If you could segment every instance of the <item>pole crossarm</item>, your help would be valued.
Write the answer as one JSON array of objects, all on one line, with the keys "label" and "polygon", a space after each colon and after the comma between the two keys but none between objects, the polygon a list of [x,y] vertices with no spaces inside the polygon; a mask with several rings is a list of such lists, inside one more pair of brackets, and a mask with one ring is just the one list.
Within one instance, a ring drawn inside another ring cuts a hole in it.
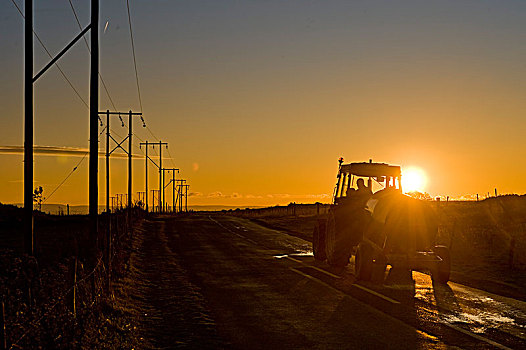
[{"label": "pole crossarm", "polygon": [[[175,174],[176,172],[179,173],[179,168],[164,168],[160,170],[162,170],[163,184],[163,197],[164,195],[164,191],[171,183],[173,188],[175,185]],[[165,171],[172,172],[172,178],[167,185],[164,185],[164,177]],[[174,190],[172,196],[173,196],[175,192]],[[175,203],[175,201],[172,202]]]},{"label": "pole crossarm", "polygon": [[31,79],[33,83],[41,76],[54,64],[81,38],[86,34],[89,29],[91,29],[92,24],[90,24],[80,33],[61,51],[43,68]]},{"label": "pole crossarm", "polygon": [[[159,212],[162,212],[163,204],[163,198],[162,200],[164,190],[163,177],[164,172],[160,170],[162,170],[162,146],[168,147],[168,143],[160,141],[158,142],[153,142],[151,143],[147,141],[139,144],[141,149],[143,144],[146,146],[146,150],[145,159],[148,160],[148,146],[151,146],[154,150],[156,145],[160,146],[159,147],[159,166],[152,161],[157,168],[158,168],[159,174]],[[147,162],[146,160],[146,177],[147,175]],[[147,180],[146,182],[146,188],[147,186]]]},{"label": "pole crossarm", "polygon": [[[162,167],[162,146],[165,145],[168,149],[168,143],[159,141],[154,143],[146,141],[147,142],[140,142],[139,147],[140,149],[144,144],[145,148],[145,192],[148,193],[148,160],[150,160],[157,168],[159,172],[159,193],[161,194],[162,174],[164,173],[161,171]],[[155,145],[159,145],[159,165],[148,156],[148,147],[150,146],[155,150]],[[163,211],[162,210],[162,200],[159,194],[159,212]],[[148,213],[148,196],[146,196],[146,210]],[[155,203],[155,198],[151,197],[154,201]],[[162,188],[164,191],[164,186]]]},{"label": "pole crossarm", "polygon": [[[132,134],[132,116],[139,116],[143,122],[143,126],[145,126],[144,120],[141,112],[132,112],[131,110],[127,112],[121,112],[117,111],[113,112],[107,110],[97,112],[97,116],[106,115],[106,193],[106,209],[109,213],[110,209],[110,158],[111,154],[118,149],[121,149],[128,157],[128,192],[127,197],[128,219],[129,229],[131,234],[132,229],[130,224],[131,222],[132,194]],[[125,126],[121,116],[128,116],[128,135],[119,142],[110,134],[110,116],[118,116],[123,126]],[[128,151],[121,145],[126,141],[128,141]],[[110,152],[110,142],[113,141],[116,145]]]},{"label": "pole crossarm", "polygon": [[142,112],[115,112],[99,111],[98,114],[101,115],[117,115],[121,116],[136,115],[141,116],[143,115]]},{"label": "pole crossarm", "polygon": [[[180,168],[164,168],[162,169],[163,173],[165,171],[173,171],[174,173],[176,170],[178,174],[179,172]],[[170,180],[169,183],[164,186],[164,188],[167,188],[173,181],[174,183],[174,180]],[[176,179],[175,181],[177,181]]]},{"label": "pole crossarm", "polygon": [[[121,112],[99,111],[98,114],[101,115],[105,115],[107,116],[112,115],[121,117],[124,116],[141,116],[142,118],[142,112]],[[118,142],[110,133],[109,138],[114,141],[116,145],[108,154],[110,155],[116,150],[119,148],[125,153],[128,154],[128,151],[121,146],[129,137],[129,135],[119,142]]]}]

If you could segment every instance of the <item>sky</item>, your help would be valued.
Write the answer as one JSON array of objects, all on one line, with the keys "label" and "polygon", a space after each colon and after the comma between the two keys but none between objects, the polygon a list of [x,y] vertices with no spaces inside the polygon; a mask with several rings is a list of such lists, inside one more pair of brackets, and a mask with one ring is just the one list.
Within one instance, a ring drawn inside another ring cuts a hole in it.
[{"label": "sky", "polygon": [[[142,127],[138,119],[134,121],[134,143],[148,140],[168,142],[168,151],[163,151],[164,166],[181,168],[177,177],[187,179],[190,186],[189,204],[268,205],[329,201],[335,183],[339,156],[347,162],[375,161],[422,169],[428,178],[424,190],[434,196],[458,197],[478,193],[526,193],[526,117],[526,1],[273,1],[130,0],[130,6],[143,112],[148,129]],[[82,159],[81,151],[88,148],[88,109],[54,66],[35,83],[35,145],[45,149],[67,148],[73,152],[41,153],[35,155],[35,186],[42,186],[47,197]],[[23,20],[11,0],[0,0],[0,104],[2,108],[0,135],[0,203],[21,203],[23,199],[23,158],[19,152],[23,142]],[[137,91],[125,1],[101,1],[100,26],[100,71],[118,111],[141,111]],[[34,29],[52,54],[58,53],[80,30],[67,0],[34,1]],[[89,98],[89,55],[85,44],[81,40],[58,63],[86,102]],[[88,164],[87,157],[49,199],[48,203],[86,204],[88,200]],[[126,192],[126,158],[115,155],[111,161],[111,194]],[[144,150],[134,146],[133,191],[144,191]],[[89,23],[89,1],[72,0],[83,27]],[[35,39],[35,74],[50,60]],[[104,158],[99,159],[99,203],[106,201]],[[127,133],[116,116],[110,123],[115,139]],[[100,110],[114,109],[101,85]],[[149,166],[150,189],[158,188],[157,170]],[[23,10],[22,0],[14,0]],[[104,151],[104,137],[99,145]]]}]

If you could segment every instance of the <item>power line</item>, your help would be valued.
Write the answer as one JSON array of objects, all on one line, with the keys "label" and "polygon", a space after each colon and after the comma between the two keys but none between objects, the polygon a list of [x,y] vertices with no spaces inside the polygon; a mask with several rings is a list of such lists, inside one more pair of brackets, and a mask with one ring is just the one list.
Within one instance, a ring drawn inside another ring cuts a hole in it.
[{"label": "power line", "polygon": [[[128,16],[129,22],[133,56],[136,79],[139,100],[141,111],[142,113],[142,101],[140,91],[138,74],[136,61],[131,19],[128,0],[127,2]],[[87,103],[61,68],[57,62],[53,63],[57,68],[63,77],[88,110],[89,108]],[[65,178],[51,193],[43,202],[50,198],[69,178],[78,168],[85,159],[89,153],[88,151]],[[114,110],[116,110],[116,107],[105,82],[100,72],[98,72],[99,78]],[[53,59],[53,57],[41,39],[32,26],[32,31],[38,41],[49,57],[49,58]],[[74,16],[79,27],[82,30],[81,24],[73,4],[71,0],[68,0]],[[18,4],[14,0],[10,0],[24,20],[26,19]],[[89,45],[85,36],[83,36],[88,52],[91,53]],[[107,126],[106,126],[100,131],[99,138],[103,133]],[[141,141],[143,141],[135,132],[134,135]],[[142,151],[136,144],[133,146]],[[115,134],[120,137],[114,130],[110,129]],[[155,137],[149,128],[147,128],[150,133]],[[102,127],[102,121],[99,116],[99,118]],[[125,122],[121,119],[123,126]],[[141,115],[141,120],[145,123],[143,119]]]},{"label": "power line", "polygon": [[[101,82],[107,95],[114,110],[115,111],[117,110],[112,98],[111,97],[105,82],[99,70],[98,74]],[[71,8],[73,12],[75,18],[80,29],[82,30],[82,26],[81,25],[75,9],[73,5],[71,0],[68,0]],[[91,50],[85,36],[83,36],[84,41],[88,51],[91,55]]]},{"label": "power line", "polygon": [[126,1],[129,25],[131,41],[133,58],[135,72],[137,89],[138,93],[139,103],[141,112],[143,112],[142,102],[140,90],[138,73],[137,68],[135,50],[132,26],[130,13],[129,0]]},{"label": "power line", "polygon": [[77,169],[87,156],[90,153],[88,152],[84,154],[84,155],[81,159],[77,164],[63,180],[51,193],[50,195],[43,200],[43,204],[47,200],[62,186]]},{"label": "power line", "polygon": [[[171,162],[174,168],[176,168],[176,167],[173,156],[171,154],[169,149],[167,149],[168,154],[170,158],[170,162]],[[158,141],[159,141],[159,140],[153,133],[149,127],[148,126],[146,127],[149,132],[152,136],[152,137]]]},{"label": "power line", "polygon": [[[52,191],[50,195],[43,200],[42,203],[44,203],[61,187],[69,178],[78,168],[85,159],[89,153],[89,151],[84,154],[84,155],[81,159],[76,165],[70,172],[56,188]],[[100,138],[100,137],[103,133],[106,128],[107,127],[104,127],[99,134],[99,140]]]},{"label": "power line", "polygon": [[[134,41],[132,25],[131,20],[129,1],[129,0],[126,1],[128,19],[130,32],[130,36],[132,49],[132,54],[133,58],[134,68],[136,79],[136,83],[137,89],[140,108],[141,112],[143,112],[142,98],[141,96],[139,80],[138,73],[136,58]],[[148,126],[144,123],[144,118],[143,120],[141,115],[141,118],[143,122],[147,129],[157,142],[158,141],[160,140],[156,137],[154,135]],[[139,140],[143,141],[142,139],[135,134],[133,134],[139,138]],[[154,151],[156,154],[155,150]]]},{"label": "power line", "polygon": [[[105,82],[100,72],[99,73],[99,77],[112,106],[115,112],[117,111],[116,107],[110,95]],[[141,111],[142,113],[142,104],[140,92],[138,82],[137,70],[136,66],[134,49],[133,40],[133,35],[132,38],[132,47],[134,55],[134,61],[136,77],[137,84],[138,88]],[[71,0],[68,0],[69,3],[79,28],[82,30],[82,26],[80,22],[79,18],[73,4]],[[91,52],[87,39],[83,36],[84,41],[87,49],[90,54]],[[111,133],[112,132],[120,138],[123,137],[110,128]],[[123,126],[125,126],[125,123],[119,115],[119,118]],[[143,141],[136,133],[132,134],[137,137],[141,141]],[[142,114],[140,117],[144,125],[145,123]],[[138,149],[140,150],[140,147],[133,145]],[[128,8],[128,16],[129,14],[129,6]],[[131,27],[131,20],[130,25]],[[131,28],[130,31],[131,33]]]},{"label": "power line", "polygon": [[[86,108],[90,109],[87,103],[83,98],[63,71],[57,62],[55,62],[55,65],[63,77],[76,94],[86,107]],[[38,41],[51,59],[53,59],[53,57],[38,35],[35,31],[33,27],[32,29],[33,33]],[[14,0],[10,0],[14,5],[24,20],[25,20],[25,17],[21,10]]]}]

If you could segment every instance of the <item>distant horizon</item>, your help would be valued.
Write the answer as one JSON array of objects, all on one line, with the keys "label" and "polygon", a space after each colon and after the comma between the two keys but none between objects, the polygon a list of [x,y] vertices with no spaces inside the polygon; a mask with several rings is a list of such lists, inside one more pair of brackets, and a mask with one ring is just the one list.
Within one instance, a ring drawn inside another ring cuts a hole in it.
[{"label": "distant horizon", "polygon": [[[286,206],[291,204],[308,205],[319,203],[327,205],[332,203],[329,201],[319,201],[299,202],[291,201],[289,202],[284,202],[273,204],[264,205],[242,204],[216,204],[212,203],[198,204],[194,204],[188,203],[188,208],[220,208],[233,209],[238,208],[242,209],[247,208],[263,208],[279,206]],[[477,194],[467,194],[459,197],[443,196],[430,196],[429,200],[436,201],[439,197],[441,202],[446,200],[453,201],[477,201]],[[483,194],[479,194],[478,202],[490,198],[496,198],[495,194],[490,192]],[[41,207],[67,207],[68,203],[43,203]],[[519,193],[497,193],[497,197],[506,196],[524,196],[526,193],[521,194]],[[70,208],[89,208],[88,204],[69,204]],[[9,205],[13,205],[22,208],[24,203],[9,203],[0,201],[0,204]],[[105,210],[106,204],[98,204],[99,212]],[[171,202],[168,203],[171,208]]]}]

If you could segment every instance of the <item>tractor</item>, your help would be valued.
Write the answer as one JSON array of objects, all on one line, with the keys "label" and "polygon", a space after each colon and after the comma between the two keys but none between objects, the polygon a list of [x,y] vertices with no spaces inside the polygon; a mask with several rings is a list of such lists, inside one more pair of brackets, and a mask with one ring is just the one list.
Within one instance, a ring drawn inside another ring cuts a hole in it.
[{"label": "tractor", "polygon": [[384,274],[387,266],[412,270],[425,270],[430,272],[434,282],[447,283],[450,275],[450,258],[449,249],[445,246],[436,244],[438,232],[438,221],[430,202],[413,198],[402,193],[401,179],[402,175],[400,166],[369,162],[343,164],[343,158],[340,158],[336,184],[333,194],[333,200],[326,217],[318,219],[313,231],[313,253],[316,260],[325,261],[332,266],[344,267],[348,264],[353,254],[355,258],[355,275],[357,279],[366,281],[371,280],[374,272]]}]

